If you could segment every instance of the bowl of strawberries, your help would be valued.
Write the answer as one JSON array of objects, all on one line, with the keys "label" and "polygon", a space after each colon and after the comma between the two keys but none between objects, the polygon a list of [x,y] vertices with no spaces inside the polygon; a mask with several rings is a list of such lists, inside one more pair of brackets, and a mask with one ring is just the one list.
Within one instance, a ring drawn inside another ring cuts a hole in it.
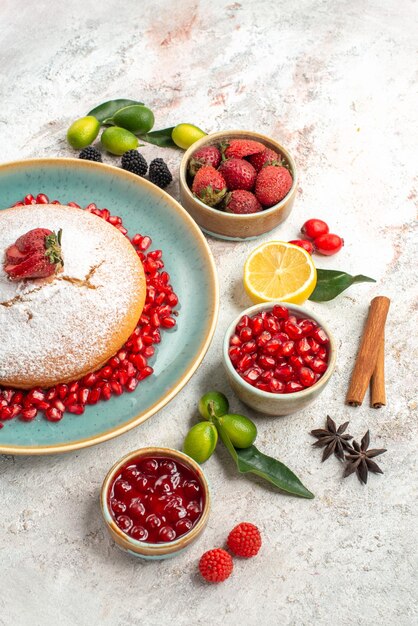
[{"label": "bowl of strawberries", "polygon": [[180,167],[180,201],[205,233],[218,238],[234,240],[250,239],[272,230],[287,218],[291,211],[297,188],[297,172],[295,162],[288,150],[271,138],[251,131],[234,130],[218,132],[206,136],[195,143],[185,152]]}]

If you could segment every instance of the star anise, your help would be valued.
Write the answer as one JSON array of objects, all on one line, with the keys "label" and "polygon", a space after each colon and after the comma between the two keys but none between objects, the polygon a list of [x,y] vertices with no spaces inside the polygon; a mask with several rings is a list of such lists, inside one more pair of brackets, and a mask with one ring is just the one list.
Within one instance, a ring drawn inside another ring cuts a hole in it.
[{"label": "star anise", "polygon": [[344,478],[356,471],[358,479],[364,484],[367,484],[368,472],[383,474],[383,472],[377,464],[373,461],[371,459],[386,452],[386,449],[374,449],[368,450],[370,442],[370,432],[368,430],[362,439],[360,444],[353,440],[353,447],[345,457],[348,462],[344,474],[343,473]]},{"label": "star anise", "polygon": [[352,451],[349,441],[353,437],[348,434],[343,434],[346,430],[349,423],[348,421],[341,425],[337,428],[336,423],[327,415],[326,428],[324,429],[316,429],[311,431],[311,434],[319,440],[312,445],[316,447],[325,447],[322,458],[322,463],[326,460],[334,453],[336,457],[343,461],[345,450]]}]

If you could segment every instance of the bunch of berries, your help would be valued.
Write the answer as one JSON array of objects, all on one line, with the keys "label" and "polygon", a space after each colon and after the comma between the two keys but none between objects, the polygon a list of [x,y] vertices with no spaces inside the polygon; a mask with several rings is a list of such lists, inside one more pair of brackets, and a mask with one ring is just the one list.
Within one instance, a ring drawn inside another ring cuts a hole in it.
[{"label": "bunch of berries", "polygon": [[302,227],[300,232],[307,238],[305,239],[292,240],[288,242],[303,248],[311,255],[315,252],[328,256],[336,254],[344,246],[344,240],[339,236],[330,232],[327,223],[319,219],[313,218],[306,221]]},{"label": "bunch of berries", "polygon": [[[143,155],[133,148],[122,155],[121,164],[122,168],[144,178],[148,170],[148,165]],[[153,159],[149,166],[149,180],[154,184],[161,188],[165,188],[172,182],[173,178],[169,169],[164,160],[160,158]],[[79,155],[80,159],[98,162],[102,162],[102,156],[99,150],[93,146],[89,146],[81,151]]]},{"label": "bunch of berries", "polygon": [[257,141],[244,139],[233,139],[226,145],[211,145],[200,148],[193,155],[188,165],[188,173],[193,180],[191,188],[195,196],[210,207],[215,207],[230,213],[239,214],[247,214],[256,213],[273,206],[283,200],[289,192],[293,184],[293,180],[287,164],[282,155]]},{"label": "bunch of berries", "polygon": [[[262,542],[260,532],[256,526],[247,522],[242,522],[235,527],[229,534],[227,540],[227,546],[232,553],[236,556],[245,558],[249,558],[258,554]],[[206,581],[215,583],[224,581],[230,576],[233,570],[233,561],[229,552],[221,548],[217,548],[205,552],[200,559],[199,564],[199,570],[202,576]]]}]

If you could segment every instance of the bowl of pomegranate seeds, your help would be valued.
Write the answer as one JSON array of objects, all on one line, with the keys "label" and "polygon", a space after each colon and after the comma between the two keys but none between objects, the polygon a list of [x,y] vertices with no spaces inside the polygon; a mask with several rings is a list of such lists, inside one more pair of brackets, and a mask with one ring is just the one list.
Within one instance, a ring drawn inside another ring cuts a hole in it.
[{"label": "bowl of pomegranate seeds", "polygon": [[214,133],[206,136],[196,142],[185,152],[180,167],[180,192],[181,204],[191,215],[204,232],[215,237],[233,240],[251,239],[272,230],[287,218],[292,208],[297,188],[297,172],[295,163],[289,151],[276,141],[264,135],[249,131],[236,130]]},{"label": "bowl of pomegranate seeds", "polygon": [[225,335],[223,351],[223,360],[231,387],[243,402],[256,410],[269,415],[279,416],[293,413],[304,408],[316,399],[326,386],[334,370],[336,361],[336,346],[332,335],[326,325],[320,318],[305,307],[286,303],[263,303],[251,307],[242,312],[230,325]]},{"label": "bowl of pomegranate seeds", "polygon": [[137,450],[125,456],[110,469],[103,483],[101,491],[101,509],[108,531],[118,546],[129,553],[145,559],[164,559],[178,554],[198,538],[207,524],[210,508],[210,495],[207,481],[199,464],[185,454],[174,449],[155,447],[149,447]]}]

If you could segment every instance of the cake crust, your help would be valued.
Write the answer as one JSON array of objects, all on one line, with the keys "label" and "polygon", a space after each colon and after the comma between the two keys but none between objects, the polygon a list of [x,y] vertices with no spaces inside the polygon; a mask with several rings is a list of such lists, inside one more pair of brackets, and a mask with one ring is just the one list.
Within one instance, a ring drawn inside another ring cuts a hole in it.
[{"label": "cake crust", "polygon": [[[133,332],[143,309],[146,293],[146,281],[141,261],[129,240],[113,226],[97,216],[81,209],[60,205],[30,205],[0,210],[0,385],[19,388],[48,387],[78,379],[104,365],[121,347]],[[44,227],[54,231],[62,230],[62,247],[64,267],[61,273],[45,279],[30,279],[11,282],[4,270],[5,251],[19,236],[32,229]]]}]

